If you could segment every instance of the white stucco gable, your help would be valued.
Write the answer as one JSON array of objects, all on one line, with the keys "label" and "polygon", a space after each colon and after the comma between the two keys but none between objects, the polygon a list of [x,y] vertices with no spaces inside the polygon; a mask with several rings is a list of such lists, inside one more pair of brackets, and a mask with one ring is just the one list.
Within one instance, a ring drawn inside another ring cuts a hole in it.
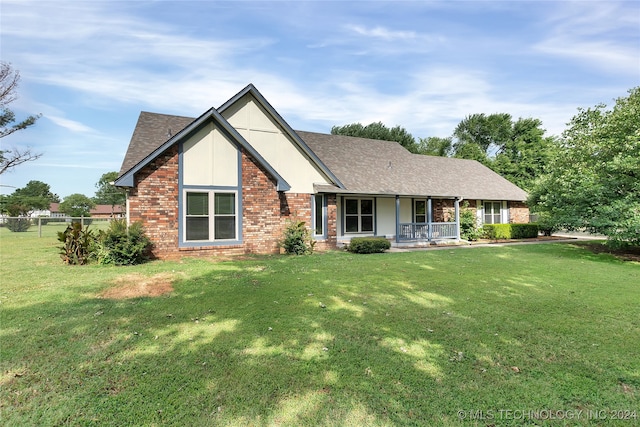
[{"label": "white stucco gable", "polygon": [[246,140],[291,186],[290,191],[296,193],[314,193],[314,184],[334,184],[333,180],[319,166],[316,159],[312,159],[299,145],[294,136],[280,125],[276,117],[264,108],[260,100],[256,99],[250,91],[233,100],[231,104],[221,107],[221,114]]}]

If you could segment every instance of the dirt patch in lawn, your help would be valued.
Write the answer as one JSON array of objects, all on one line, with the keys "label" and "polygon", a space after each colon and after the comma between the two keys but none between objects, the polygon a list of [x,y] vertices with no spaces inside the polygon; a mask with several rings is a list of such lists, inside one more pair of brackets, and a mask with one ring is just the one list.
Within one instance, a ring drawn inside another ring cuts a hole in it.
[{"label": "dirt patch in lawn", "polygon": [[173,291],[172,283],[175,278],[174,273],[161,273],[151,276],[145,276],[141,274],[135,273],[133,274],[127,274],[119,277],[113,281],[113,286],[106,289],[99,294],[100,298],[113,299],[125,299],[143,297],[157,297],[169,293]]}]

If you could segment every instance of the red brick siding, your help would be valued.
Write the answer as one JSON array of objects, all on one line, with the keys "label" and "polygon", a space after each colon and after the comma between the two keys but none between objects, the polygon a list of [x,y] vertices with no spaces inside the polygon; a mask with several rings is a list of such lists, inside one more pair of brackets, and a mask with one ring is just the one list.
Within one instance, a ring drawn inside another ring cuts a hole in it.
[{"label": "red brick siding", "polygon": [[509,210],[509,223],[529,223],[529,214],[530,214],[528,206],[523,202],[508,202]]},{"label": "red brick siding", "polygon": [[176,147],[172,147],[165,152],[136,174],[135,181],[136,185],[129,193],[129,206],[130,222],[141,221],[146,233],[153,243],[152,254],[157,257],[162,257],[163,254],[176,251],[178,243],[178,155]]},{"label": "red brick siding", "polygon": [[[279,253],[278,243],[287,220],[295,218],[302,220],[311,228],[311,194],[279,193],[276,189],[276,182],[258,162],[246,152],[242,152],[242,243],[235,245],[224,245],[178,248],[178,228],[180,219],[178,215],[178,159],[177,148],[173,147],[139,172],[136,176],[136,187],[130,191],[129,200],[130,221],[141,221],[147,234],[154,244],[152,252],[155,257],[164,259],[185,256],[210,256],[252,253]],[[316,250],[324,250],[336,247],[336,195],[328,195],[328,239],[317,243]]]}]

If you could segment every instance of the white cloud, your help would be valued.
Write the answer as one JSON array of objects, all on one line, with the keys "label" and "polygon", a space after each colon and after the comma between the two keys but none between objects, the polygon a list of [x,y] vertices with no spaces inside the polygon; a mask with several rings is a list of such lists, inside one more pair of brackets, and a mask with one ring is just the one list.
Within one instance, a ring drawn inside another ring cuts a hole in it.
[{"label": "white cloud", "polygon": [[533,46],[535,50],[560,57],[575,59],[593,67],[614,73],[640,77],[640,15],[635,4],[631,9],[626,2],[581,2],[565,2],[548,20],[549,27],[544,38]]},{"label": "white cloud", "polygon": [[393,31],[381,26],[377,26],[373,28],[369,28],[359,25],[346,25],[347,29],[354,32],[359,35],[380,39],[387,41],[404,40],[413,40],[418,37],[417,33],[413,31]]}]

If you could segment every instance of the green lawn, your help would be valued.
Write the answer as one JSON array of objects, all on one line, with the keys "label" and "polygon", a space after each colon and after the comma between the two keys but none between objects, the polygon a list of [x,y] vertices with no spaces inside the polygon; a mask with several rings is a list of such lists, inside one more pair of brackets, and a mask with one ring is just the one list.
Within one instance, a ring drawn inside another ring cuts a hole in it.
[{"label": "green lawn", "polygon": [[[302,257],[272,256],[220,262],[191,258],[178,262],[153,262],[137,267],[63,266],[57,253],[54,226],[43,226],[44,238],[38,238],[37,228],[23,234],[0,229],[0,420],[3,425],[159,425],[193,426],[204,425],[481,425],[640,425],[640,274],[640,264],[618,260],[607,254],[594,254],[572,244],[548,244],[364,255],[335,252]],[[173,290],[158,297],[104,298],[106,291],[143,284],[160,287],[172,284]],[[545,419],[549,417],[574,417],[568,420]]]}]

